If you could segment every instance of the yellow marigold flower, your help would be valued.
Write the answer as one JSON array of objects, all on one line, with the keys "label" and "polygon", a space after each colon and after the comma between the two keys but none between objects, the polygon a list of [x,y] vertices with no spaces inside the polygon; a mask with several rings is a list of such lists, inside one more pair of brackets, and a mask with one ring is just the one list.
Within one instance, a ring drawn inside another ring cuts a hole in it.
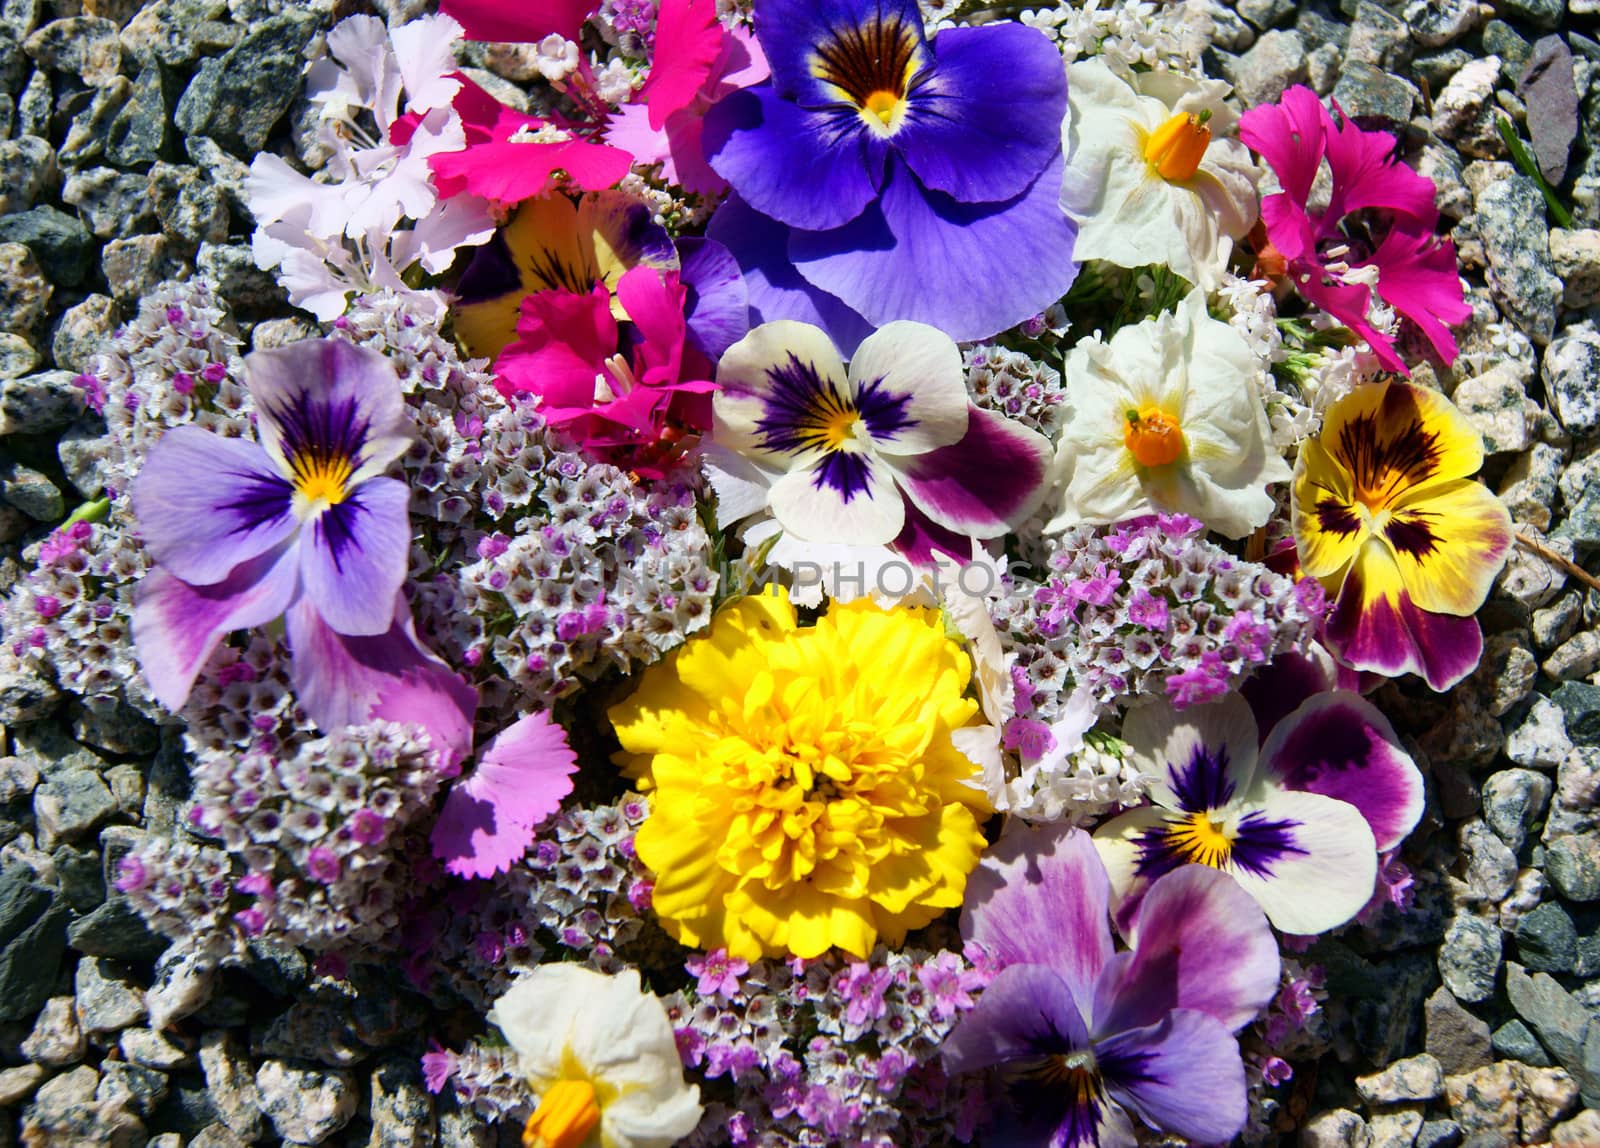
[{"label": "yellow marigold flower", "polygon": [[1445,395],[1404,382],[1361,385],[1329,409],[1319,438],[1302,444],[1293,487],[1293,522],[1300,563],[1306,574],[1318,578],[1335,600],[1324,637],[1337,656],[1353,668],[1395,676],[1408,672],[1420,674],[1434,690],[1446,690],[1475,669],[1482,651],[1482,633],[1472,615],[1482,605],[1512,543],[1509,513],[1488,489],[1471,479],[1484,458],[1480,435]]},{"label": "yellow marigold flower", "polygon": [[937,610],[879,608],[867,599],[835,605],[812,627],[800,627],[786,595],[746,597],[717,616],[709,631],[645,672],[638,692],[610,712],[625,752],[618,760],[651,791],[651,813],[635,839],[638,856],[655,873],[654,906],[665,928],[684,944],[706,949],[723,947],[740,960],[787,953],[811,959],[835,946],[864,959],[880,938],[892,944],[962,902],[966,880],[985,844],[978,820],[989,812],[974,763],[954,747],[951,736],[977,712],[978,703],[964,696],[973,669],[963,649],[947,638]]}]

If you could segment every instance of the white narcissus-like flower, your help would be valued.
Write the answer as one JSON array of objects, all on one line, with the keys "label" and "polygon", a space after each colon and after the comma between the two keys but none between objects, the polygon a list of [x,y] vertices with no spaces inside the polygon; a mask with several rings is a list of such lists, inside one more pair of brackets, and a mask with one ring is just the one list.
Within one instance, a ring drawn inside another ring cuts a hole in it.
[{"label": "white narcissus-like flower", "polygon": [[1196,289],[1171,311],[1118,330],[1109,341],[1084,340],[1067,355],[1063,370],[1071,414],[1059,444],[1054,469],[1063,504],[1045,528],[1051,534],[1082,523],[1105,524],[1156,512],[1185,513],[1225,536],[1240,539],[1266,523],[1275,507],[1266,487],[1289,479],[1292,471],[1273,445],[1265,408],[1250,380],[1258,365],[1245,341],[1231,326],[1208,316],[1204,293]]},{"label": "white narcissus-like flower", "polygon": [[531,1148],[668,1148],[695,1129],[703,1112],[697,1087],[685,1084],[672,1026],[660,999],[643,989],[636,969],[612,975],[598,973],[573,964],[546,964],[521,977],[495,1004],[487,1016],[506,1038],[539,1100],[522,1139]]},{"label": "white narcissus-like flower", "polygon": [[1128,268],[1163,264],[1188,281],[1209,290],[1218,285],[1232,241],[1246,234],[1257,219],[1259,170],[1239,141],[1219,138],[1236,119],[1222,101],[1229,87],[1221,81],[1195,79],[1168,71],[1138,74],[1130,84],[1097,58],[1068,66],[1069,114],[1062,128],[1066,163],[1061,206],[1079,225],[1073,257],[1080,260],[1101,259]]}]

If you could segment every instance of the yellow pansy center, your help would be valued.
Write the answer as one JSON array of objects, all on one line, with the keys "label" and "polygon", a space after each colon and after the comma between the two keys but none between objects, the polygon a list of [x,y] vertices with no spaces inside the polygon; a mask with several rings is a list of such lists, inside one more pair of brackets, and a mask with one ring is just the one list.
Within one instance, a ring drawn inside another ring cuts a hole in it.
[{"label": "yellow pansy center", "polygon": [[348,482],[353,471],[352,460],[341,455],[308,453],[295,456],[291,463],[294,489],[301,500],[311,506],[331,506],[341,503],[348,495]]},{"label": "yellow pansy center", "polygon": [[562,1079],[543,1092],[537,1107],[524,1128],[522,1142],[524,1148],[577,1148],[585,1142],[600,1121],[601,1113],[593,1085],[588,1080]]},{"label": "yellow pansy center", "polygon": [[1184,438],[1180,423],[1176,417],[1158,407],[1146,406],[1139,409],[1129,409],[1125,412],[1126,428],[1124,434],[1124,444],[1137,462],[1143,467],[1155,467],[1170,464],[1180,457],[1184,448]]},{"label": "yellow pansy center", "polygon": [[837,31],[832,38],[817,46],[810,62],[810,71],[842,102],[853,104],[868,127],[881,136],[893,135],[904,122],[912,80],[921,67],[921,40],[915,28],[895,18],[885,18]]},{"label": "yellow pansy center", "polygon": [[1197,113],[1180,112],[1173,115],[1148,136],[1144,150],[1144,156],[1148,164],[1164,179],[1171,182],[1181,182],[1192,178],[1198,169],[1211,139],[1211,133],[1205,122],[1211,117],[1208,111]]},{"label": "yellow pansy center", "polygon": [[1167,832],[1167,847],[1184,863],[1200,864],[1216,868],[1223,868],[1229,860],[1236,835],[1224,821],[1216,819],[1208,810],[1185,815],[1183,821],[1173,825]]}]

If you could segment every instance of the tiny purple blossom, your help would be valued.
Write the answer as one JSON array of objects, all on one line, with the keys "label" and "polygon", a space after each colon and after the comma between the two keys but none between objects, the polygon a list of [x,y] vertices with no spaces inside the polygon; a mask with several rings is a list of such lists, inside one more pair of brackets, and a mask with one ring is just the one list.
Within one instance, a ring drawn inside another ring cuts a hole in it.
[{"label": "tiny purple blossom", "polygon": [[738,978],[750,970],[748,962],[737,958],[730,958],[725,948],[718,948],[703,956],[691,955],[686,962],[687,971],[698,978],[697,989],[700,995],[709,997],[722,996],[731,1000],[740,995],[741,990]]},{"label": "tiny purple blossom", "polygon": [[1129,619],[1132,623],[1154,631],[1165,632],[1169,623],[1170,613],[1168,604],[1164,598],[1157,597],[1141,586],[1134,593],[1129,602],[1127,610]]}]

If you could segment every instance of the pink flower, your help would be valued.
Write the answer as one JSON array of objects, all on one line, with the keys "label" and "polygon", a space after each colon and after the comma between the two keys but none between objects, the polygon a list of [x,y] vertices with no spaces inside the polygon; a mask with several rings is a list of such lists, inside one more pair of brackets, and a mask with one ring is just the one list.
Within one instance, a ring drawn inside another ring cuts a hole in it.
[{"label": "pink flower", "polygon": [[697,955],[689,957],[686,963],[687,971],[698,978],[697,991],[703,996],[721,995],[733,999],[740,991],[738,977],[749,970],[747,961],[729,957],[726,949],[720,948],[707,953],[703,958]]},{"label": "pink flower", "polygon": [[703,118],[708,108],[728,93],[763,81],[771,73],[757,40],[746,31],[727,32],[717,20],[715,0],[663,0],[658,18],[654,59],[638,102],[617,109],[606,127],[606,141],[631,153],[641,166],[660,162],[664,179],[706,196],[720,195],[728,185],[705,161],[701,145]]},{"label": "pink flower", "polygon": [[[1454,244],[1436,239],[1437,212],[1433,182],[1394,159],[1395,140],[1389,133],[1362,131],[1341,111],[1337,125],[1312,90],[1298,85],[1285,92],[1281,104],[1252,108],[1241,120],[1239,137],[1261,155],[1278,176],[1283,192],[1264,198],[1261,213],[1272,245],[1287,260],[1287,273],[1299,293],[1363,337],[1386,369],[1407,372],[1392,342],[1368,322],[1372,291],[1397,312],[1417,325],[1448,365],[1458,352],[1447,326],[1465,321],[1470,314],[1458,279]],[[1307,208],[1312,185],[1325,158],[1333,180],[1326,210],[1315,214]]]},{"label": "pink flower", "polygon": [[599,0],[441,0],[440,10],[460,22],[468,40],[514,42],[536,42],[553,33],[569,40],[577,40],[583,23],[599,8]]},{"label": "pink flower", "polygon": [[588,454],[649,477],[658,477],[679,458],[684,437],[710,426],[708,363],[687,344],[686,291],[676,272],[636,266],[617,282],[617,300],[636,329],[638,339],[629,353],[620,352],[620,332],[606,287],[598,284],[588,296],[566,291],[538,291],[523,298],[517,341],[506,347],[496,362],[496,388],[506,395],[539,394],[547,421],[573,435]]}]

